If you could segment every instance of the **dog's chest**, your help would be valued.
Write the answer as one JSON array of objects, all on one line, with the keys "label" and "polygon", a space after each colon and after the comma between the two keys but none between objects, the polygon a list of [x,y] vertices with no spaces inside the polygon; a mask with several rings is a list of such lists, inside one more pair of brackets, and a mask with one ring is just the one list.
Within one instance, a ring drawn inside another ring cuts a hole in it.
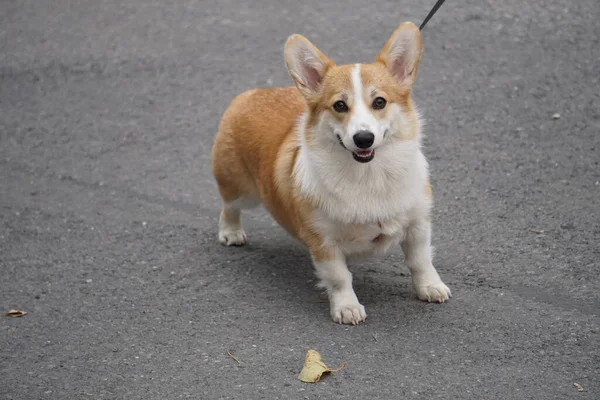
[{"label": "dog's chest", "polygon": [[319,226],[321,233],[324,237],[325,241],[338,247],[347,255],[356,254],[377,252],[382,253],[388,250],[392,245],[396,244],[403,238],[406,222],[401,219],[389,220],[367,224],[360,224],[342,223],[329,220],[321,220]]}]

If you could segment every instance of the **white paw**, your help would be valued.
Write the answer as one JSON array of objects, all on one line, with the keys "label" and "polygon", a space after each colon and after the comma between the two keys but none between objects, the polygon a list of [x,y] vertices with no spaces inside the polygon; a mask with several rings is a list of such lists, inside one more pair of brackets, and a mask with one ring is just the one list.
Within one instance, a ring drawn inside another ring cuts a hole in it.
[{"label": "white paw", "polygon": [[331,308],[331,315],[334,322],[341,324],[349,324],[356,325],[365,320],[367,315],[366,314],[364,306],[359,303],[349,304],[337,306]]},{"label": "white paw", "polygon": [[224,229],[219,232],[218,237],[221,244],[228,246],[242,246],[247,243],[247,238],[246,234],[243,229],[233,230]]},{"label": "white paw", "polygon": [[355,293],[352,291],[347,293],[339,292],[330,296],[330,310],[333,321],[340,324],[350,324],[355,325],[365,320],[367,315],[366,314],[364,306],[359,303]]},{"label": "white paw", "polygon": [[439,281],[439,282],[434,284],[428,285],[415,286],[418,298],[423,301],[432,302],[437,302],[442,303],[448,300],[452,295],[450,290],[443,282]]}]

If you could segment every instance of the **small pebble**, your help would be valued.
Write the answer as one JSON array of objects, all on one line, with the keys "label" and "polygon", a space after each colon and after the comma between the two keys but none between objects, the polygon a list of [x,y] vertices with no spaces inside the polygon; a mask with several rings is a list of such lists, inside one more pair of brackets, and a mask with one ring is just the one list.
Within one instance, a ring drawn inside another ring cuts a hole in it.
[{"label": "small pebble", "polygon": [[556,120],[560,119],[560,114],[558,113],[556,113],[552,115],[552,119]]}]

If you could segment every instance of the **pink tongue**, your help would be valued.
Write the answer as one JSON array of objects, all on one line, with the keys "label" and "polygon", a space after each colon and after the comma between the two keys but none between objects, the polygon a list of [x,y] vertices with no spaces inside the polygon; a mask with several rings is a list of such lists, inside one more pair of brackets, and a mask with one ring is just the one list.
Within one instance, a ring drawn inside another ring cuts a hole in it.
[{"label": "pink tongue", "polygon": [[368,156],[373,152],[369,150],[370,151],[357,151],[356,154],[360,156]]}]

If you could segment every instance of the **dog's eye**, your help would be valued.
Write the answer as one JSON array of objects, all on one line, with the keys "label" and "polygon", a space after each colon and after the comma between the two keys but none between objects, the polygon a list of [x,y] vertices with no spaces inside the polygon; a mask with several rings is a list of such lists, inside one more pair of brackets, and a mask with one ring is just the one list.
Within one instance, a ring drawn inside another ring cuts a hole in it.
[{"label": "dog's eye", "polygon": [[338,102],[334,103],[333,108],[336,112],[340,113],[344,113],[348,111],[348,107],[344,101],[336,101]]},{"label": "dog's eye", "polygon": [[373,102],[372,106],[374,110],[379,110],[383,109],[386,105],[387,103],[385,99],[381,97],[377,97]]}]

